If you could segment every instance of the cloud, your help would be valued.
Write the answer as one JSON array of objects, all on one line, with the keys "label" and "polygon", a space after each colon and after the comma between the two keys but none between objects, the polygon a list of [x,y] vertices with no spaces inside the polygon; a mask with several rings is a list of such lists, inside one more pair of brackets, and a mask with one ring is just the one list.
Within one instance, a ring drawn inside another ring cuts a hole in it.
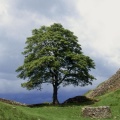
[{"label": "cloud", "polygon": [[[1,0],[0,9],[0,67],[0,88],[1,92],[7,92],[9,88],[14,92],[17,88],[16,92],[26,92],[26,89],[21,88],[20,84],[25,81],[20,80],[16,77],[17,73],[15,71],[17,67],[23,64],[24,57],[21,54],[22,51],[24,51],[25,43],[27,37],[31,36],[31,32],[33,28],[38,28],[43,25],[47,26],[53,24],[54,22],[61,23],[65,28],[69,29],[74,32],[74,33],[78,38],[79,42],[82,46],[84,54],[89,56],[95,61],[96,65],[96,69],[92,71],[92,72],[97,79],[93,84],[93,86],[88,86],[83,89],[94,87],[101,82],[105,80],[110,76],[116,72],[120,65],[119,61],[120,57],[119,53],[120,47],[119,41],[120,37],[119,30],[120,32],[120,19],[119,10],[120,12],[119,4],[120,4],[119,0],[104,0],[99,1],[97,0],[75,0],[77,1],[71,0],[38,0],[32,1],[34,0],[13,0],[9,1]],[[61,89],[68,91],[74,90],[74,88],[70,86],[65,89],[63,88]],[[84,88],[77,88],[76,89],[80,90]],[[46,86],[42,87],[46,90]],[[51,89],[51,87],[47,87],[47,88]],[[16,86],[13,85],[16,84]]]},{"label": "cloud", "polygon": [[7,23],[9,20],[7,19],[9,15],[8,16],[8,11],[7,10],[9,7],[7,3],[8,2],[6,2],[2,0],[1,0],[0,9],[0,18],[1,16],[0,22],[1,20],[0,25]]},{"label": "cloud", "polygon": [[36,0],[37,1],[29,0],[25,0],[27,1],[22,0],[18,0],[15,5],[16,9],[20,11],[26,11],[31,13],[35,13],[39,15],[39,16],[43,15],[41,16],[47,16],[47,18],[54,19],[56,18],[54,17],[62,17],[68,15],[70,16],[71,14],[72,16],[75,11],[73,11],[69,8],[74,5],[70,4],[68,4],[68,2],[70,3],[70,1],[66,2],[63,0],[50,0],[52,1],[44,0],[40,0],[42,1]]},{"label": "cloud", "polygon": [[22,82],[19,80],[13,81],[4,79],[0,79],[0,93],[16,93],[25,92],[25,90],[19,86],[22,85],[20,83]]},{"label": "cloud", "polygon": [[118,65],[120,65],[119,61],[120,57],[119,53],[120,47],[119,41],[120,37],[119,30],[120,32],[120,17],[119,12],[120,8],[119,7],[120,1],[118,0],[113,1],[113,0],[104,0],[99,1],[91,0],[92,1],[86,0],[84,1],[80,0],[77,5],[76,5],[80,14],[81,15],[84,22],[83,24],[84,24],[85,29],[83,29],[85,34],[86,38],[84,41],[83,39],[85,47],[87,48],[88,44],[93,50],[93,52],[96,57],[98,54],[108,59],[108,62]]}]

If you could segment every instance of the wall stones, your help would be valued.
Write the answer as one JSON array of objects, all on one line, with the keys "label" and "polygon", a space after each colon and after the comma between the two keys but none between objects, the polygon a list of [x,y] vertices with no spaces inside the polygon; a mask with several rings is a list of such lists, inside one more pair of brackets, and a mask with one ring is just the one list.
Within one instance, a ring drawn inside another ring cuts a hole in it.
[{"label": "wall stones", "polygon": [[120,89],[120,69],[115,73],[117,74],[115,74],[106,81],[101,84],[89,94],[85,96],[90,97],[94,98],[94,97],[102,95],[107,92],[113,91],[119,89]]},{"label": "wall stones", "polygon": [[0,101],[10,104],[15,105],[24,106],[28,106],[26,104],[22,104],[22,103],[10,100],[4,99],[5,98],[0,98]]},{"label": "wall stones", "polygon": [[82,116],[85,117],[98,118],[109,118],[113,115],[111,115],[111,111],[109,106],[101,106],[99,107],[86,107],[82,108]]}]

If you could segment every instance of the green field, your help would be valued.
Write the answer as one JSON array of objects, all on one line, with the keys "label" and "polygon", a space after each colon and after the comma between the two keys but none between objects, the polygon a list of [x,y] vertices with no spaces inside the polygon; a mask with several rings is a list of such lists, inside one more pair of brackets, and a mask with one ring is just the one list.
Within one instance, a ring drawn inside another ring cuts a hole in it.
[{"label": "green field", "polygon": [[[37,107],[29,107],[19,106],[11,105],[1,102],[0,103],[0,120],[90,120],[90,118],[83,118],[81,115],[81,111],[82,107],[86,106],[86,104],[78,105],[74,105],[56,106],[52,106],[45,105]],[[112,118],[110,119],[99,119],[102,120],[120,120],[120,90],[117,90],[117,91],[106,94],[97,98],[98,99],[100,99],[100,101],[93,104],[90,106],[102,106],[107,105],[105,106],[110,106],[112,113]]]}]

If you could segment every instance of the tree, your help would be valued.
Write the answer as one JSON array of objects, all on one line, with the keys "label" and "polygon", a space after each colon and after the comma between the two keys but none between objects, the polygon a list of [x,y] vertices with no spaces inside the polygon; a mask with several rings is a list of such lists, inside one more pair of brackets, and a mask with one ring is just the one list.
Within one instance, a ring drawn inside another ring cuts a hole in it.
[{"label": "tree", "polygon": [[96,78],[90,74],[89,73],[90,70],[95,67],[95,65],[93,61],[90,57],[83,55],[82,51],[81,46],[78,42],[77,38],[72,32],[67,29],[64,29],[62,25],[57,23],[55,23],[49,27],[43,26],[39,29],[34,29],[32,32],[32,36],[27,38],[25,50],[22,53],[25,57],[23,65],[19,67],[16,71],[16,72],[20,72],[19,73],[18,77],[22,79],[27,79],[27,82],[23,83],[22,82],[22,87],[26,87],[29,90],[34,89],[36,88],[41,89],[42,82],[43,83],[48,83],[52,84],[53,88],[53,104],[57,104],[59,103],[57,95],[58,95],[58,90],[61,84],[64,86],[72,84],[75,86],[84,86],[90,84],[92,84],[92,81]]}]

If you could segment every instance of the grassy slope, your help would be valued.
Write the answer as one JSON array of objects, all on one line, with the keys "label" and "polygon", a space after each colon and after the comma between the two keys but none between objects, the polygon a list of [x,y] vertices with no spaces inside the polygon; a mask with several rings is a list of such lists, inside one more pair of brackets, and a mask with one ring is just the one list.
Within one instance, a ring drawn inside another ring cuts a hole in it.
[{"label": "grassy slope", "polygon": [[[81,115],[81,109],[84,105],[79,105],[63,106],[65,107],[59,106],[46,106],[30,108],[28,107],[17,106],[9,105],[5,103],[0,102],[0,120],[90,120],[90,118],[83,118]],[[119,120],[120,118],[120,90],[117,90],[117,91],[106,94],[102,96],[101,96],[97,98],[101,100],[93,105],[94,106],[102,106],[106,105],[111,107],[112,112],[113,116],[111,119],[102,119],[105,120],[112,120],[114,119]]]},{"label": "grassy slope", "polygon": [[111,108],[112,114],[114,119],[119,120],[120,120],[120,89],[118,90],[117,90],[113,92],[108,93],[102,96],[98,97],[100,100],[99,102],[94,105],[96,106],[105,105],[106,106],[110,106]]},{"label": "grassy slope", "polygon": [[[18,106],[10,105],[6,103],[0,102],[0,120],[37,120],[37,117],[34,115],[29,114],[29,112],[27,113],[28,112],[24,113],[25,112],[21,110]],[[25,109],[25,107],[22,108]]]}]

